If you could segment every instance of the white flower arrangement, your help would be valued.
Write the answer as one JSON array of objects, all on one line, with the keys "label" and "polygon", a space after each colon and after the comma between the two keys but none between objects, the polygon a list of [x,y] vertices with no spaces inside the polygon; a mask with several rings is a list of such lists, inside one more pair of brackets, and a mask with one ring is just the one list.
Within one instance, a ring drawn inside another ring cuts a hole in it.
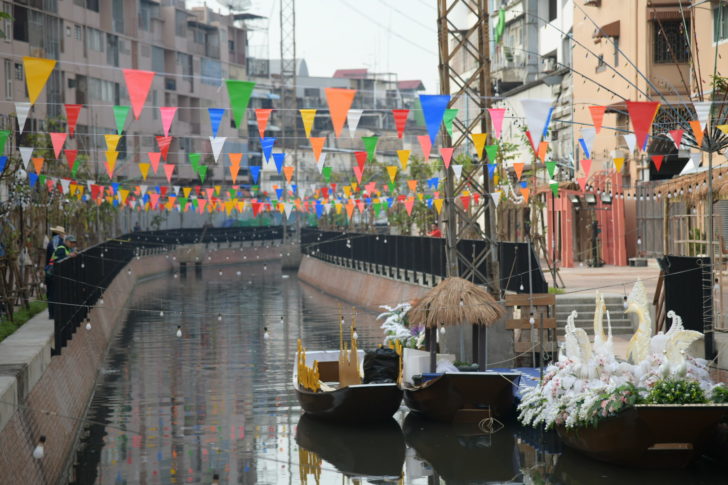
[{"label": "white flower arrangement", "polygon": [[393,307],[386,305],[379,306],[387,311],[377,316],[377,320],[385,319],[381,326],[385,333],[384,345],[386,346],[397,341],[401,343],[403,347],[414,348],[422,348],[425,335],[424,328],[420,327],[410,327],[407,321],[406,316],[407,312],[411,309],[412,305],[408,303],[401,303]]}]

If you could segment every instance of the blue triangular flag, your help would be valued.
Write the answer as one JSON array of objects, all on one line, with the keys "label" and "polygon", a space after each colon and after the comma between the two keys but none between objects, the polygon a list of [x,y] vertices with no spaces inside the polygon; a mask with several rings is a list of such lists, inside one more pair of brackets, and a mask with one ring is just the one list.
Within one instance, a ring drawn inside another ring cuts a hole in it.
[{"label": "blue triangular flag", "polygon": [[[267,162],[269,162],[274,144],[276,139],[275,137],[266,137],[261,139],[261,143],[263,154]],[[279,172],[280,174],[280,169]]]},{"label": "blue triangular flag", "polygon": [[547,138],[548,128],[549,125],[551,120],[554,109],[552,106],[549,110],[544,128],[542,133],[542,137],[545,139]]},{"label": "blue triangular flag", "polygon": [[432,208],[433,203],[433,199],[432,198],[428,198],[427,200],[426,198],[426,204],[428,208]]},{"label": "blue triangular flag", "polygon": [[321,218],[324,212],[324,209],[323,204],[320,203],[320,201],[317,201],[316,206],[316,212],[317,218]]},{"label": "blue triangular flag", "polygon": [[391,207],[393,202],[393,198],[389,197],[386,200],[389,207]]},{"label": "blue triangular flag", "polygon": [[212,131],[213,137],[217,137],[219,126],[223,115],[226,109],[220,108],[208,108],[209,115]]},{"label": "blue triangular flag", "polygon": [[297,185],[295,184],[291,184],[291,189],[294,194],[297,192]]},{"label": "blue triangular flag", "polygon": [[434,188],[436,189],[439,183],[439,177],[433,177],[427,180],[427,184],[428,188]]},{"label": "blue triangular flag", "polygon": [[432,144],[435,145],[435,139],[439,130],[444,114],[450,100],[450,95],[420,95],[419,97],[428,133]]},{"label": "blue triangular flag", "polygon": [[118,191],[120,184],[118,183],[112,183],[111,185],[113,190],[113,194],[116,195]]},{"label": "blue triangular flag", "polygon": [[497,164],[493,163],[489,164],[487,164],[489,178],[492,178],[494,174]]},{"label": "blue triangular flag", "polygon": [[4,171],[7,161],[7,156],[0,156],[0,172]]},{"label": "blue triangular flag", "polygon": [[281,173],[285,158],[285,153],[275,153],[272,155],[275,163],[278,174],[280,175]]},{"label": "blue triangular flag", "polygon": [[590,159],[590,152],[587,145],[586,141],[582,138],[579,138],[578,140],[585,154],[585,158],[588,159]]},{"label": "blue triangular flag", "polygon": [[283,199],[282,198],[283,193],[283,189],[282,188],[278,188],[276,189],[275,189],[278,201],[279,200]]},{"label": "blue triangular flag", "polygon": [[146,204],[148,201],[149,203],[150,198],[149,194],[144,194],[144,196],[142,198],[143,203]]},{"label": "blue triangular flag", "polygon": [[31,188],[35,186],[37,182],[39,177],[36,173],[32,172],[30,172],[28,173],[29,179],[29,183]]},{"label": "blue triangular flag", "polygon": [[119,203],[119,200],[115,198],[114,200],[113,198],[113,205],[114,207],[118,207]]},{"label": "blue triangular flag", "polygon": [[250,166],[249,168],[252,179],[254,184],[257,184],[261,167],[259,166]]}]

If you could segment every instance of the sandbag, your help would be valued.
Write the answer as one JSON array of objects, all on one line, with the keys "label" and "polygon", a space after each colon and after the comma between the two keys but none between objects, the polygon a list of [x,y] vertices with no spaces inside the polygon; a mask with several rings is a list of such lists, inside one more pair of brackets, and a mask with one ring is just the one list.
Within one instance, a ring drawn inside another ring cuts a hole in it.
[{"label": "sandbag", "polygon": [[366,352],[363,365],[364,373],[364,378],[363,383],[393,383],[397,381],[399,370],[399,356],[393,349],[385,348],[380,348]]}]

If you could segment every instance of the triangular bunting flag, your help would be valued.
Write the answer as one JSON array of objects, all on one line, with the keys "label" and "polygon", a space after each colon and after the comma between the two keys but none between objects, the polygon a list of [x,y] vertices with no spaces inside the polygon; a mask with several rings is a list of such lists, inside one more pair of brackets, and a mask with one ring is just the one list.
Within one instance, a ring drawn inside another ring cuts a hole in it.
[{"label": "triangular bunting flag", "polygon": [[65,157],[66,157],[69,168],[69,170],[73,170],[78,151],[76,150],[72,150],[66,149],[68,150],[64,150]]},{"label": "triangular bunting flag", "polygon": [[486,145],[485,148],[488,160],[492,163],[496,163],[497,159],[498,145]]},{"label": "triangular bunting flag", "polygon": [[481,160],[483,159],[483,153],[485,145],[487,138],[487,133],[472,133],[471,136],[478,159]]},{"label": "triangular bunting flag", "polygon": [[294,167],[292,166],[286,166],[284,167],[283,168],[283,172],[287,182],[288,183],[290,184],[294,171]]},{"label": "triangular bunting flag", "polygon": [[525,203],[527,204],[529,200],[530,193],[530,189],[527,187],[522,187],[524,188],[520,188],[520,191]]},{"label": "triangular bunting flag", "polygon": [[367,157],[367,161],[373,161],[375,157],[375,153],[379,137],[377,136],[370,136],[366,137],[361,137],[366,151]]},{"label": "triangular bunting flag", "polygon": [[556,162],[552,161],[550,161],[545,163],[550,180],[554,178],[554,176],[556,166]]},{"label": "triangular bunting flag", "polygon": [[248,107],[249,101],[256,83],[251,81],[245,81],[229,79],[225,80],[235,125],[239,130],[242,126],[242,120]]},{"label": "triangular bunting flag", "polygon": [[285,159],[285,153],[274,153],[272,155],[277,171],[279,175],[281,174]]},{"label": "triangular bunting flag", "polygon": [[664,157],[664,155],[652,155],[652,157],[651,158],[658,172],[660,171],[661,167]]},{"label": "triangular bunting flag", "polygon": [[584,172],[585,177],[588,177],[591,169],[592,161],[591,159],[583,159],[579,162],[581,167]]},{"label": "triangular bunting flag", "polygon": [[624,164],[625,158],[623,157],[617,157],[613,159],[613,160],[615,167],[616,172],[621,172]]},{"label": "triangular bunting flag", "polygon": [[634,133],[636,137],[637,145],[638,149],[644,149],[646,144],[647,138],[649,132],[660,105],[660,103],[648,101],[640,102],[626,100],[628,110],[632,123]]},{"label": "triangular bunting flag", "polygon": [[443,118],[443,122],[445,126],[447,133],[452,137],[453,127],[453,122],[457,115],[459,109],[446,109]]},{"label": "triangular bunting flag", "polygon": [[138,166],[141,175],[144,181],[145,179],[145,182],[148,176],[150,165],[149,163],[139,163]]},{"label": "triangular bunting flag", "polygon": [[34,170],[37,175],[40,175],[44,162],[44,158],[40,157],[34,157],[32,159]]},{"label": "triangular bunting flag", "polygon": [[704,131],[701,125],[700,121],[690,121],[689,123],[695,138],[696,144],[698,148],[702,146],[704,135]]},{"label": "triangular bunting flag", "polygon": [[354,166],[353,169],[354,172],[358,183],[361,183],[362,178],[363,174],[363,170],[358,166]]},{"label": "triangular bunting flag", "polygon": [[398,138],[403,138],[404,131],[406,126],[409,110],[407,109],[393,109],[392,111]]},{"label": "triangular bunting flag", "polygon": [[591,116],[595,132],[597,134],[600,132],[603,122],[604,115],[606,110],[606,106],[589,106],[589,109]]},{"label": "triangular bunting flag", "polygon": [[63,132],[51,132],[50,135],[55,156],[56,159],[60,158],[60,154],[63,148],[63,146],[67,137],[67,133]]},{"label": "triangular bunting flag", "polygon": [[361,172],[363,173],[366,161],[367,161],[367,153],[362,151],[356,151],[354,153],[357,164]]},{"label": "triangular bunting flag", "polygon": [[222,118],[224,114],[225,110],[224,108],[208,108],[208,113],[211,126],[212,137],[217,137],[217,135]]},{"label": "triangular bunting flag", "polygon": [[340,88],[325,88],[325,92],[329,109],[331,120],[336,137],[339,137],[343,128],[344,124],[347,119],[347,115],[356,94],[356,90]]},{"label": "triangular bunting flag", "polygon": [[18,147],[18,151],[19,150],[21,154],[21,158],[23,162],[24,169],[27,171],[34,148],[32,147]]},{"label": "triangular bunting flag", "polygon": [[350,136],[350,138],[354,138],[358,124],[363,113],[363,109],[350,109],[347,115],[347,121],[348,129]]},{"label": "triangular bunting flag", "polygon": [[520,181],[525,165],[525,163],[521,162],[514,162],[513,165],[514,170],[516,174],[518,180]]},{"label": "triangular bunting flag", "polygon": [[107,134],[104,135],[104,136],[107,148],[107,151],[115,151],[121,138],[121,135]]},{"label": "triangular bunting flag", "polygon": [[15,105],[17,121],[18,121],[18,130],[21,135],[24,130],[25,125],[31,106],[31,104],[27,102],[16,102]]},{"label": "triangular bunting flag", "polygon": [[549,142],[547,141],[541,141],[538,148],[537,154],[539,159],[543,162],[545,162],[545,160],[548,150]]},{"label": "triangular bunting flag", "polygon": [[669,134],[673,141],[676,148],[677,149],[679,150],[684,132],[685,131],[681,129],[677,129],[675,130],[671,130],[670,129]]},{"label": "triangular bunting flag", "polygon": [[23,57],[23,61],[27,88],[30,104],[34,104],[42,91],[56,64],[56,60],[32,57]]},{"label": "triangular bunting flag", "polygon": [[460,178],[462,173],[463,165],[459,164],[453,164],[453,172],[455,177],[459,179]]},{"label": "triangular bunting flag", "polygon": [[402,170],[406,170],[408,161],[411,151],[409,150],[397,150],[397,153],[400,164]]},{"label": "triangular bunting flag", "polygon": [[453,153],[454,149],[453,147],[443,147],[440,149],[440,153],[444,163],[446,169],[448,169],[449,168]]},{"label": "triangular bunting flag", "polygon": [[386,169],[387,171],[391,182],[394,182],[395,180],[398,169],[398,167],[394,165],[390,165],[392,166],[387,166]]},{"label": "triangular bunting flag", "polygon": [[314,160],[318,163],[320,159],[322,150],[326,139],[325,137],[313,137],[308,139],[312,147],[313,154],[314,156]]},{"label": "triangular bunting flag", "polygon": [[70,136],[73,137],[75,133],[75,130],[82,105],[78,104],[65,104],[64,106],[66,113],[67,123]]},{"label": "triangular bunting flag", "polygon": [[696,115],[701,127],[701,131],[706,128],[710,117],[710,113],[712,101],[694,101],[693,104],[696,111]]},{"label": "triangular bunting flag", "polygon": [[177,107],[159,107],[160,114],[164,135],[165,137],[169,135],[170,128],[177,110]]},{"label": "triangular bunting flag", "polygon": [[299,111],[306,135],[307,139],[311,137],[311,132],[314,122],[317,110],[315,109],[300,109]]},{"label": "triangular bunting flag", "polygon": [[259,175],[261,168],[260,166],[250,166],[249,169],[252,180],[254,184],[257,184],[259,179]]},{"label": "triangular bunting flag", "polygon": [[276,138],[274,137],[266,137],[261,139],[261,146],[265,160],[268,162],[270,161],[272,151]]},{"label": "triangular bunting flag", "polygon": [[132,107],[134,118],[138,120],[140,116],[150,89],[155,75],[155,72],[130,69],[124,69],[123,71],[130,100]]},{"label": "triangular bunting flag", "polygon": [[429,137],[431,144],[435,144],[435,139],[439,130],[445,111],[450,100],[450,95],[427,95],[421,94],[419,98]]},{"label": "triangular bunting flag", "polygon": [[627,134],[622,134],[624,140],[628,147],[628,151],[631,155],[633,153],[636,145],[636,138],[635,134],[631,133]]},{"label": "triangular bunting flag", "polygon": [[150,161],[153,172],[155,174],[157,173],[159,162],[160,164],[161,153],[159,152],[148,152],[148,157]]},{"label": "triangular bunting flag", "polygon": [[496,139],[500,139],[502,131],[502,127],[506,108],[489,108],[488,110],[491,120],[491,124],[493,129],[494,135]]},{"label": "triangular bunting flag", "polygon": [[209,137],[215,163],[217,163],[227,137]]},{"label": "triangular bunting flag", "polygon": [[423,153],[423,157],[425,162],[429,161],[432,144],[429,135],[421,135],[417,137]]},{"label": "triangular bunting flag", "polygon": [[121,106],[117,105],[113,107],[113,112],[118,135],[121,135],[123,133],[130,108],[129,106]]},{"label": "triangular bunting flag", "polygon": [[544,99],[523,99],[521,103],[523,110],[527,128],[531,135],[533,146],[537,147],[541,140],[548,126],[552,109],[552,101]]}]

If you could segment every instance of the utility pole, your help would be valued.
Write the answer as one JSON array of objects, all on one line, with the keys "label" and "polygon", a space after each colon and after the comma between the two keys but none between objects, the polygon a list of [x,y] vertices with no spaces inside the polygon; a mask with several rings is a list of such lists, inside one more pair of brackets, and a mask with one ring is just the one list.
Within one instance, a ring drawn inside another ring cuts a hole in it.
[{"label": "utility pole", "polygon": [[[281,114],[283,130],[283,147],[293,149],[294,180],[298,189],[298,156],[297,119],[298,111],[297,107],[296,70],[296,29],[295,0],[280,0],[280,88],[281,92],[280,99],[283,110]],[[288,244],[288,231],[287,222],[283,224],[283,243]],[[300,214],[296,215],[297,238],[300,233]],[[288,189],[284,180],[284,200],[288,203]]]},{"label": "utility pole", "polygon": [[[443,146],[458,147],[462,145],[466,146],[472,133],[488,133],[487,111],[492,96],[489,49],[489,16],[487,0],[438,0],[438,30],[440,93],[452,95],[449,107],[464,108],[473,115],[464,122],[456,118],[453,124],[455,134],[452,138],[443,132]],[[500,288],[495,231],[495,206],[490,195],[490,182],[486,164],[482,164],[482,169],[463,174],[460,180],[456,182],[452,168],[447,169],[445,186],[447,227],[446,237],[447,276],[458,276],[476,283],[487,285],[492,293],[499,295]],[[468,211],[456,203],[466,190],[479,195],[482,203],[473,205]],[[485,246],[471,245],[466,249],[460,242],[473,233],[478,241],[485,241]],[[457,70],[454,61],[456,57],[461,68]]]}]

